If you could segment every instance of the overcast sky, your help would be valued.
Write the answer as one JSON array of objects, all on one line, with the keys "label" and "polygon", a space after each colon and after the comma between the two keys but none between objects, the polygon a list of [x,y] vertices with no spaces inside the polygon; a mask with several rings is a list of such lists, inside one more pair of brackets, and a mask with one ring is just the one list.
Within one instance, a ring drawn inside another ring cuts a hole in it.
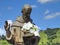
[{"label": "overcast sky", "polygon": [[34,23],[42,29],[40,30],[45,30],[47,28],[60,28],[60,0],[0,0],[0,34],[5,34],[4,28],[3,28],[5,20],[10,20],[15,21],[15,20],[17,16],[21,16],[22,14],[21,13],[22,7],[26,4],[30,4],[32,6],[32,10],[31,17],[32,18]]}]

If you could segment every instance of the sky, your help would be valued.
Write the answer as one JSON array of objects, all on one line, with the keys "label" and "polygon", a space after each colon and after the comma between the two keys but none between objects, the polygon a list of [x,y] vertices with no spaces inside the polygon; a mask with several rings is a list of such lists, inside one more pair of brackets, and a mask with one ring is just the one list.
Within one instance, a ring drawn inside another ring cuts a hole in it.
[{"label": "sky", "polygon": [[5,36],[4,24],[6,20],[12,20],[14,22],[15,21],[17,16],[21,16],[22,15],[21,11],[24,5],[27,4],[31,5],[32,8],[31,17],[32,18],[34,23],[41,28],[40,29],[40,30],[44,30],[48,28],[60,28],[60,0],[0,0],[0,35],[4,34]]}]

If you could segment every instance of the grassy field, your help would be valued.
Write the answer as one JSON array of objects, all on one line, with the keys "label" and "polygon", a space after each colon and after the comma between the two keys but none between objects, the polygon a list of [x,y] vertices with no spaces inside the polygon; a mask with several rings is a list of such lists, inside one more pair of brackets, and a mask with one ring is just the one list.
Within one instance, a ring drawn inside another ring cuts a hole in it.
[{"label": "grassy field", "polygon": [[9,44],[6,40],[0,40],[0,45],[11,45],[13,44]]}]

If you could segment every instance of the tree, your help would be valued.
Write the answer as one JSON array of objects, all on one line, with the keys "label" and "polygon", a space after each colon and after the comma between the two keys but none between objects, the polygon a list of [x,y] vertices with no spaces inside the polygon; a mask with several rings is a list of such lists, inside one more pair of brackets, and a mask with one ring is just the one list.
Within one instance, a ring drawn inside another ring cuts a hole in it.
[{"label": "tree", "polygon": [[2,40],[5,40],[6,38],[3,34],[1,37]]}]

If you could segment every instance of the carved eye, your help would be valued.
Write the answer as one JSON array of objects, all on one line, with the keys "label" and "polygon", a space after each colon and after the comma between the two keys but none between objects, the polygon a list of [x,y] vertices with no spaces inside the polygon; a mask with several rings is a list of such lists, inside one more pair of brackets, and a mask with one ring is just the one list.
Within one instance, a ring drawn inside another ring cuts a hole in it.
[{"label": "carved eye", "polygon": [[16,33],[16,29],[14,29],[14,33]]}]

